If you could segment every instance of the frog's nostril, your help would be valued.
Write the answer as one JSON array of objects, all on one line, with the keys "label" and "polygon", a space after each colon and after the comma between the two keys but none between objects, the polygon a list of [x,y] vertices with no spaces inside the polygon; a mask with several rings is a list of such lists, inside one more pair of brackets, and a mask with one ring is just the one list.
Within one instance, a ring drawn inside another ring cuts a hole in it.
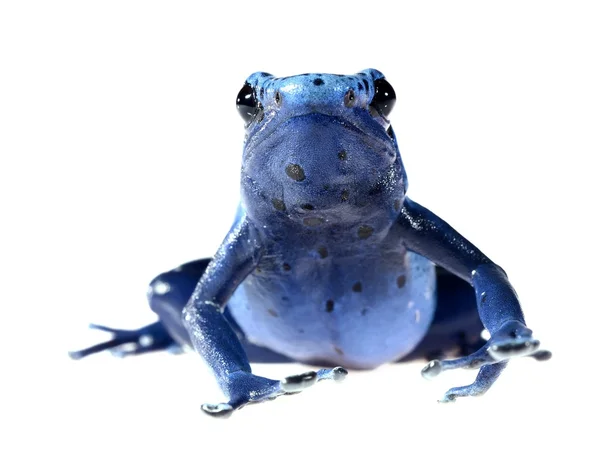
[{"label": "frog's nostril", "polygon": [[349,108],[354,106],[356,103],[356,98],[355,93],[353,89],[349,89],[346,93],[344,97],[344,105]]}]

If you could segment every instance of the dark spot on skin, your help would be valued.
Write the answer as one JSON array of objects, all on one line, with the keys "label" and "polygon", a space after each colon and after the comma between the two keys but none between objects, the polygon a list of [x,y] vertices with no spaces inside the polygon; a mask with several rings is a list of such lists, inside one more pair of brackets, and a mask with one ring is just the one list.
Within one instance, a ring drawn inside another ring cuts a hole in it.
[{"label": "dark spot on skin", "polygon": [[328,299],[326,303],[326,312],[332,312],[334,308],[334,301],[332,299]]},{"label": "dark spot on skin", "polygon": [[373,228],[367,225],[360,225],[358,229],[358,237],[361,239],[365,239],[371,236],[373,232]]},{"label": "dark spot on skin", "polygon": [[363,80],[363,82],[365,89],[368,94],[369,91],[369,85],[367,81],[368,80]]},{"label": "dark spot on skin", "polygon": [[283,263],[283,265],[282,266],[284,271],[289,271],[291,270],[291,266],[287,263]]},{"label": "dark spot on skin", "polygon": [[394,202],[394,207],[395,211],[399,211],[400,209],[401,204],[399,199],[396,199]]},{"label": "dark spot on skin", "polygon": [[348,190],[344,189],[341,193],[341,198],[342,202],[343,202],[347,201],[349,197],[349,193]]},{"label": "dark spot on skin", "polygon": [[343,350],[336,346],[333,347],[335,351],[338,355],[343,356],[344,354]]},{"label": "dark spot on skin", "polygon": [[328,252],[327,248],[323,247],[319,247],[318,250],[319,256],[324,259],[325,258],[328,256]]},{"label": "dark spot on skin", "polygon": [[262,270],[260,268],[256,268],[256,272],[258,273],[262,273]]},{"label": "dark spot on skin", "polygon": [[358,86],[358,91],[360,92],[364,90],[362,89],[364,89],[362,84],[359,83]]},{"label": "dark spot on skin", "polygon": [[285,170],[286,174],[292,179],[299,182],[304,180],[305,178],[305,174],[303,169],[300,165],[294,164],[288,164]]},{"label": "dark spot on skin", "polygon": [[397,284],[398,288],[402,288],[405,286],[406,282],[406,276],[404,275],[402,275],[398,277],[396,281],[397,281]]},{"label": "dark spot on skin", "polygon": [[260,95],[261,99],[264,98],[264,87],[261,87],[260,91]]},{"label": "dark spot on skin", "polygon": [[303,219],[304,226],[305,225],[311,227],[315,227],[320,225],[324,223],[324,221],[322,218],[314,217],[308,217]]},{"label": "dark spot on skin", "polygon": [[484,292],[482,292],[481,295],[481,304],[483,305],[487,300],[487,294]]},{"label": "dark spot on skin", "polygon": [[356,103],[356,97],[354,92],[352,88],[345,94],[344,99],[344,105],[349,108],[354,106]]},{"label": "dark spot on skin", "polygon": [[324,84],[324,82],[321,78],[317,78],[313,80],[313,84],[316,86],[320,86]]},{"label": "dark spot on skin", "polygon": [[341,150],[343,151],[338,152],[338,157],[341,161],[345,161],[347,158],[347,154],[345,150]]},{"label": "dark spot on skin", "polygon": [[272,309],[268,309],[267,311],[271,316],[275,317],[279,317],[278,313]]},{"label": "dark spot on skin", "polygon": [[367,308],[363,308],[361,311],[361,316],[365,316],[366,315],[368,311]]},{"label": "dark spot on skin", "polygon": [[298,332],[302,334],[304,334],[305,333],[304,329],[299,329]]},{"label": "dark spot on skin", "polygon": [[324,190],[327,191],[330,189],[330,185],[329,184],[325,184],[323,187]]},{"label": "dark spot on skin", "polygon": [[352,289],[353,291],[358,293],[362,292],[362,284],[360,282],[356,282],[352,287]]},{"label": "dark spot on skin", "polygon": [[282,297],[282,301],[287,302],[291,299],[288,298],[290,297],[284,296]]},{"label": "dark spot on skin", "polygon": [[305,210],[314,210],[314,206],[310,204],[303,204],[302,206],[301,204],[301,208]]},{"label": "dark spot on skin", "polygon": [[285,211],[286,209],[286,207],[283,201],[279,199],[274,199],[276,198],[272,199],[272,203],[275,209],[281,211]]},{"label": "dark spot on skin", "polygon": [[266,77],[270,76],[270,74],[265,72],[261,72],[260,74],[262,77]]},{"label": "dark spot on skin", "polygon": [[375,195],[380,194],[382,193],[384,189],[384,185],[381,183],[377,183],[373,188],[369,190],[368,194],[371,195]]}]

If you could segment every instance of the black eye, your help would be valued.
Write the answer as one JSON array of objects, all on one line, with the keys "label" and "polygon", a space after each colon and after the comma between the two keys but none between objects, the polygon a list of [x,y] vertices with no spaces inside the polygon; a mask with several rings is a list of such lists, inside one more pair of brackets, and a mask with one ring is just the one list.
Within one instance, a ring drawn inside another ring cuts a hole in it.
[{"label": "black eye", "polygon": [[374,84],[375,92],[372,101],[369,106],[370,113],[374,116],[378,114],[384,118],[387,119],[393,108],[396,102],[396,96],[393,88],[388,81],[382,78],[375,81]]},{"label": "black eye", "polygon": [[251,123],[258,113],[260,109],[260,103],[257,101],[255,92],[253,88],[247,83],[246,83],[239,92],[237,98],[236,103],[238,111],[245,123],[247,125]]}]

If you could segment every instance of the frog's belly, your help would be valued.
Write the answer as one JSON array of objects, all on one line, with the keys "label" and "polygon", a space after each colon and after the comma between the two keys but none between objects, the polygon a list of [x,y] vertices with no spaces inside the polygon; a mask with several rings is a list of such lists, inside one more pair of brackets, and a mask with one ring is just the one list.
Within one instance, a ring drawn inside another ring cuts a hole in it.
[{"label": "frog's belly", "polygon": [[262,273],[250,275],[236,291],[228,305],[232,315],[250,342],[265,347],[299,361],[343,365],[350,368],[372,368],[387,362],[395,361],[410,353],[423,338],[433,318],[435,307],[435,270],[433,264],[421,256],[408,252],[400,265],[395,261],[383,261],[368,257],[352,264],[334,264],[301,268],[279,277]]}]

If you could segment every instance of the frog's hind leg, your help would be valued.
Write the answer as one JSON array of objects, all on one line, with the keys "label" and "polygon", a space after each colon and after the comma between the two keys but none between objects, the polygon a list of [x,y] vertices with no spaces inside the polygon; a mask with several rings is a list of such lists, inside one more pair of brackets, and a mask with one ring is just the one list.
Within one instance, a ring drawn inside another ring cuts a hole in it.
[{"label": "frog's hind leg", "polygon": [[[70,352],[71,359],[79,359],[108,349],[113,355],[122,357],[141,354],[154,351],[165,350],[175,354],[183,352],[183,346],[192,346],[187,330],[183,327],[182,312],[203,273],[210,262],[210,258],[193,261],[183,264],[173,270],[160,274],[151,281],[147,293],[150,307],[159,317],[158,321],[149,325],[136,330],[122,330],[93,324],[89,327],[113,334],[111,339],[82,350]],[[289,358],[262,347],[251,344],[246,339],[242,331],[226,308],[224,314],[227,321],[235,331],[250,361],[261,363],[275,363],[290,362]]]},{"label": "frog's hind leg", "polygon": [[95,324],[90,324],[90,328],[107,332],[112,334],[112,338],[106,341],[81,350],[69,352],[69,356],[73,359],[80,359],[93,354],[106,350],[110,350],[113,355],[122,357],[162,350],[168,350],[174,353],[178,351],[177,346],[168,333],[159,321],[158,321],[144,327],[134,330],[117,329]]},{"label": "frog's hind leg", "polygon": [[111,339],[82,350],[70,352],[71,358],[78,359],[107,350],[117,356],[124,356],[137,355],[155,351],[166,350],[172,353],[181,353],[183,344],[190,344],[189,336],[183,327],[181,317],[182,311],[198,281],[211,259],[201,259],[184,264],[171,271],[159,275],[151,281],[147,294],[150,307],[159,317],[158,321],[136,330],[129,330],[117,329],[93,324],[89,327],[113,334]]},{"label": "frog's hind leg", "polygon": [[[470,385],[452,388],[446,392],[440,402],[452,402],[458,397],[483,395],[493,384],[507,365],[508,361],[498,361],[489,350],[490,345],[482,335],[484,327],[479,317],[473,288],[466,282],[438,266],[437,271],[437,307],[433,322],[426,337],[407,359],[427,358],[432,359],[421,372],[427,380],[435,377],[444,371],[459,368],[480,369],[475,381]],[[538,360],[545,360],[551,358],[551,353],[545,350],[538,350],[527,355]],[[459,358],[442,360],[441,357],[457,357]]]},{"label": "frog's hind leg", "polygon": [[[192,347],[188,331],[183,325],[182,312],[211,259],[207,258],[186,263],[170,271],[157,276],[150,284],[149,293],[149,301],[151,309],[158,315],[162,324],[175,341],[181,345]],[[223,314],[225,319],[235,332],[243,347],[250,362],[269,363],[290,362],[289,359],[268,349],[254,345],[248,342],[243,332],[231,315],[227,307]]]}]

